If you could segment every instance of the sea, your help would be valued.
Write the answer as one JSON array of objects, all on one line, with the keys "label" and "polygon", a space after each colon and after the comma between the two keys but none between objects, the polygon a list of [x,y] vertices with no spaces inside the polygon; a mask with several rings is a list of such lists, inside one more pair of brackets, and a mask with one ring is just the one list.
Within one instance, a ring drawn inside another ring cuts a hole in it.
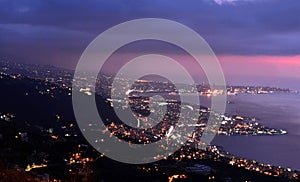
[{"label": "sea", "polygon": [[[284,129],[288,132],[286,135],[266,136],[224,136],[220,135],[215,137],[211,144],[222,146],[224,150],[229,152],[234,155],[268,164],[291,168],[295,170],[300,170],[300,94],[292,93],[275,93],[271,94],[258,94],[254,95],[248,94],[239,94],[235,96],[228,96],[227,100],[229,101],[226,108],[226,114],[236,114],[245,116],[258,118],[259,122],[269,127]],[[200,100],[201,104],[207,105],[210,103],[210,99],[203,96]]]}]

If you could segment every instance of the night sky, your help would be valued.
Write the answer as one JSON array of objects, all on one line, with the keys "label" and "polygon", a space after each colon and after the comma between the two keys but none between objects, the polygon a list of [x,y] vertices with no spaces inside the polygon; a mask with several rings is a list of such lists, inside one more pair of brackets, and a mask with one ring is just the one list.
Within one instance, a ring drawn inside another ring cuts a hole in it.
[{"label": "night sky", "polygon": [[241,76],[245,79],[251,76],[250,80],[262,76],[275,77],[300,78],[300,0],[294,0],[174,0],[111,0],[107,1],[99,0],[87,0],[83,1],[75,0],[0,0],[0,58],[8,60],[31,63],[47,64],[74,69],[81,54],[89,43],[99,34],[109,28],[122,22],[138,18],[164,18],[177,21],[193,29],[201,35],[209,44],[218,57],[228,78],[234,80],[236,76]]}]

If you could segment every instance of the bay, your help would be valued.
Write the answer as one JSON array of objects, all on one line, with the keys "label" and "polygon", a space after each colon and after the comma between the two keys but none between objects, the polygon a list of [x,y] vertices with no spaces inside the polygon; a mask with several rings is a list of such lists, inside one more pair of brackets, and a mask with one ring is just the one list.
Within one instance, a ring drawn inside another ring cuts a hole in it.
[{"label": "bay", "polygon": [[[274,94],[262,94],[256,95],[242,94],[235,96],[229,96],[228,100],[232,104],[227,104],[226,113],[231,114],[235,114],[252,117],[256,117],[263,124],[270,127],[285,129],[288,133],[287,135],[271,136],[216,136],[212,143],[213,144],[221,146],[227,151],[234,155],[261,162],[268,164],[285,167],[291,167],[289,168],[300,170],[300,94],[278,93]],[[201,100],[207,100],[201,103],[209,104],[209,98],[203,99]]]}]

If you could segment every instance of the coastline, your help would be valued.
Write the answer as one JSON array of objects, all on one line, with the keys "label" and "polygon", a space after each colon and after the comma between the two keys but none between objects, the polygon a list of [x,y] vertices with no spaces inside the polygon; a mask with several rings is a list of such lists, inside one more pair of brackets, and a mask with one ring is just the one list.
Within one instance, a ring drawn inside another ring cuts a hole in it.
[{"label": "coastline", "polygon": [[[286,135],[272,136],[218,136],[214,139],[213,144],[221,146],[227,151],[237,156],[255,160],[268,164],[290,168],[294,170],[300,170],[300,165],[296,159],[300,151],[300,143],[299,139],[300,135],[300,123],[298,123],[296,118],[300,118],[300,103],[296,104],[298,98],[300,102],[300,96],[299,94],[295,95],[287,94],[283,93],[274,95],[270,94],[266,95],[240,95],[229,97],[229,99],[233,104],[227,107],[227,114],[236,114],[238,108],[238,114],[247,116],[251,115],[260,119],[261,123],[270,127],[284,128],[288,132]],[[289,107],[289,109],[285,111],[284,107]],[[294,102],[289,102],[294,99]],[[285,117],[285,120],[281,119]],[[251,107],[251,110],[248,108]]]}]

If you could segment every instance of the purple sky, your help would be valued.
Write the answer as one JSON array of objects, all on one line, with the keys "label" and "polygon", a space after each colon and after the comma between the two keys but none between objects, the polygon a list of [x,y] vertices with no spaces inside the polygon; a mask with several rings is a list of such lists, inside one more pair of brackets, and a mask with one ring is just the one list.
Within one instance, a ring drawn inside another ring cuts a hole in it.
[{"label": "purple sky", "polygon": [[63,67],[74,68],[81,54],[89,43],[99,34],[112,26],[128,20],[139,18],[165,18],[177,21],[188,26],[198,32],[207,41],[219,58],[227,75],[251,75],[258,76],[274,74],[274,67],[279,75],[285,77],[300,77],[300,21],[300,0],[173,0],[141,0],[137,1],[129,0],[119,0],[115,1],[91,0],[82,1],[76,0],[32,0],[28,1],[2,0],[0,4],[0,58],[31,63],[50,64]]}]

